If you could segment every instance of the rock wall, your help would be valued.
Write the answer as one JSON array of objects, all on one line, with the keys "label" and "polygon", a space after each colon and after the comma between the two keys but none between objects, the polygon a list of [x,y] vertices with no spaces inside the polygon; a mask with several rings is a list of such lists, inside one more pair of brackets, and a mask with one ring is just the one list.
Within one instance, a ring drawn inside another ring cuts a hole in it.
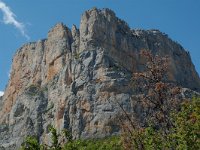
[{"label": "rock wall", "polygon": [[95,8],[85,12],[82,16],[79,30],[75,25],[70,29],[61,23],[58,24],[49,31],[47,39],[36,42],[26,44],[18,49],[13,59],[12,69],[10,79],[4,95],[0,100],[0,138],[0,144],[7,148],[14,149],[20,145],[26,135],[37,135],[39,139],[47,142],[49,138],[48,130],[48,126],[52,124],[59,130],[66,128],[72,132],[74,138],[81,138],[103,137],[119,133],[120,128],[117,119],[122,113],[117,102],[128,112],[134,111],[134,100],[131,99],[133,92],[131,88],[130,81],[133,72],[141,71],[144,68],[139,55],[140,50],[144,49],[151,50],[153,54],[164,56],[168,55],[170,59],[170,65],[168,75],[169,82],[174,82],[179,85],[196,91],[200,91],[200,80],[189,55],[178,43],[174,42],[166,35],[157,30],[138,30],[130,29],[128,24],[116,17],[114,12],[108,9],[99,10]]}]

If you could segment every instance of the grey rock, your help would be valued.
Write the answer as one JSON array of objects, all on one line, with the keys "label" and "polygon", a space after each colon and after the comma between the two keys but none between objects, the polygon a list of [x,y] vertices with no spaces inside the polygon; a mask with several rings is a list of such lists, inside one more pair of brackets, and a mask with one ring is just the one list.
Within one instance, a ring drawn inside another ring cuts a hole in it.
[{"label": "grey rock", "polygon": [[182,96],[188,98],[200,91],[200,80],[189,55],[179,44],[173,41],[165,34],[157,30],[138,30],[130,29],[127,23],[116,17],[114,12],[108,9],[100,10],[95,8],[85,12],[82,16],[79,30],[75,25],[70,29],[61,23],[57,24],[48,34],[47,39],[36,42],[26,44],[19,49],[14,56],[10,80],[6,89],[4,96],[0,98],[0,145],[7,149],[17,149],[23,141],[24,137],[28,135],[36,135],[40,141],[49,144],[49,134],[48,127],[51,125],[55,126],[59,132],[64,128],[68,129],[72,132],[73,138],[93,138],[102,137],[119,134],[120,130],[120,124],[118,120],[123,114],[119,105],[125,109],[128,113],[135,112],[140,113],[140,107],[136,106],[132,97],[133,93],[131,82],[132,73],[142,71],[144,67],[143,63],[139,55],[141,49],[151,50],[153,54],[164,56],[168,55],[170,59],[170,65],[168,75],[169,82],[173,82],[183,87]]}]

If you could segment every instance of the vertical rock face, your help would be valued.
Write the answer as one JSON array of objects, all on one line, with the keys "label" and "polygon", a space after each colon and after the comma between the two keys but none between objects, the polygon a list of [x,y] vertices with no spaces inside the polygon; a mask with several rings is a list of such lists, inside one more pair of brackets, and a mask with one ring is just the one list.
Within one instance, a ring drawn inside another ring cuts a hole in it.
[{"label": "vertical rock face", "polygon": [[32,43],[24,44],[16,53],[13,60],[11,76],[3,98],[0,98],[0,145],[14,149],[20,145],[26,135],[36,135],[42,140],[47,142],[49,138],[47,127],[52,124],[60,130],[65,127],[70,130],[75,138],[83,137],[81,138],[103,137],[118,133],[120,129],[117,119],[122,113],[117,103],[119,103],[126,111],[130,112],[134,111],[134,100],[131,99],[132,95],[132,91],[129,85],[132,73],[138,71],[142,71],[143,67],[139,55],[141,49],[151,50],[153,54],[157,54],[161,56],[169,55],[170,61],[170,65],[168,75],[169,82],[174,82],[183,87],[189,88],[196,91],[200,91],[200,80],[191,61],[190,55],[178,44],[170,39],[164,34],[157,30],[131,30],[126,23],[115,16],[114,12],[108,9],[99,10],[95,8],[85,12],[82,16],[79,30],[75,25],[71,30],[62,24],[57,24],[54,28],[49,31],[47,39]]}]

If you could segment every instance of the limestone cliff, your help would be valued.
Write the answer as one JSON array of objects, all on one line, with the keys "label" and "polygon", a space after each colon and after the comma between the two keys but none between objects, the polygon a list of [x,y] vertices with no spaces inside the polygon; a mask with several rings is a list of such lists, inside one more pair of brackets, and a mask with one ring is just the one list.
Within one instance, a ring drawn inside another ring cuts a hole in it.
[{"label": "limestone cliff", "polygon": [[143,68],[139,54],[140,50],[144,49],[151,50],[153,54],[157,54],[161,56],[169,55],[170,61],[170,65],[168,75],[169,82],[173,82],[183,87],[191,89],[196,91],[200,91],[200,80],[189,55],[179,44],[173,41],[165,34],[157,30],[138,30],[130,29],[126,23],[115,16],[115,13],[108,9],[99,10],[95,8],[85,12],[82,16],[79,30],[75,25],[70,29],[61,23],[58,24],[49,31],[47,39],[36,42],[26,44],[18,49],[13,59],[12,69],[9,82],[4,95],[0,100],[0,144],[11,149],[18,147],[26,135],[31,134],[37,135],[40,140],[47,141],[49,137],[47,128],[51,124],[59,129],[66,128],[70,130],[75,138],[84,137],[82,138],[101,137],[108,136],[112,134],[118,134],[119,130],[119,125],[115,123],[122,112],[116,102],[117,101],[123,106],[126,111],[134,111],[134,104],[132,99],[132,91],[130,87],[130,79],[133,72],[141,71]]}]

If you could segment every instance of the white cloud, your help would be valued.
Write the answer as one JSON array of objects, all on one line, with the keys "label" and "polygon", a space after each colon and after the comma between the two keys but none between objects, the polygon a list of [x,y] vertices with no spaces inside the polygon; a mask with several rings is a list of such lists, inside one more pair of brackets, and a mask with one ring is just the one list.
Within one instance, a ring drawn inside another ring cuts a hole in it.
[{"label": "white cloud", "polygon": [[2,91],[0,91],[0,96],[3,96],[4,94],[4,92]]},{"label": "white cloud", "polygon": [[14,25],[21,33],[22,35],[28,39],[29,39],[29,36],[26,34],[25,29],[25,25],[22,23],[16,20],[16,16],[6,4],[0,0],[0,9],[3,13],[3,23],[8,24]]}]

